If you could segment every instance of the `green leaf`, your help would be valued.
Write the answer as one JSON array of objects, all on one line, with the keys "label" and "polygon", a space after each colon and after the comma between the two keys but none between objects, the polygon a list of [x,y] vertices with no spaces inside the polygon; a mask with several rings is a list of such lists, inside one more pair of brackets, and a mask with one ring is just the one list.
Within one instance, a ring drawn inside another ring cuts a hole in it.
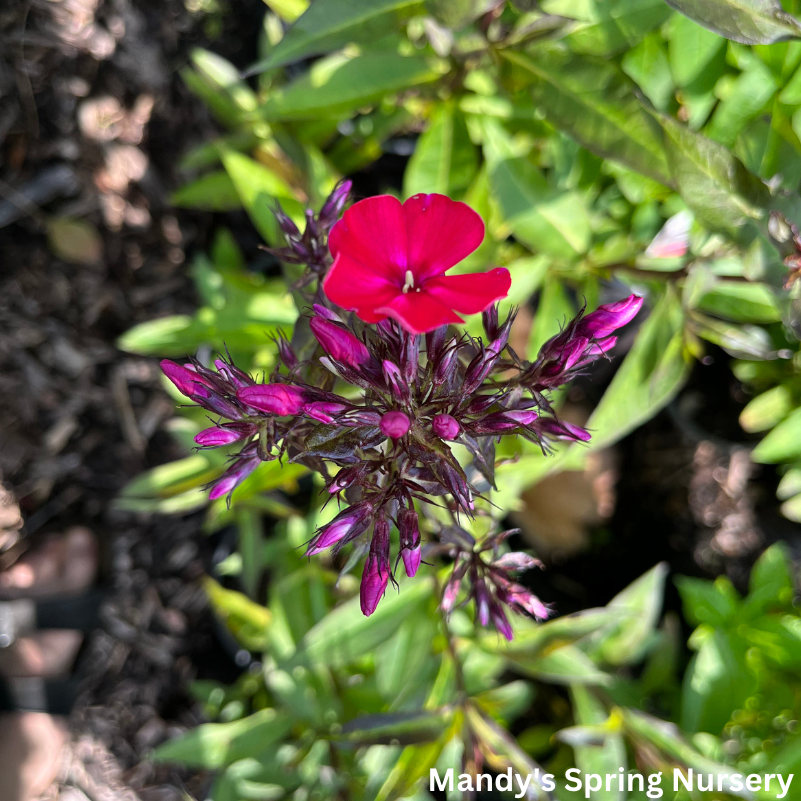
[{"label": "green leaf", "polygon": [[257,63],[247,71],[246,77],[313,56],[330,53],[350,43],[369,43],[386,35],[397,31],[406,20],[424,11],[424,0],[372,0],[368,3],[358,0],[329,0],[313,4],[293,24],[267,58]]},{"label": "green leaf", "polygon": [[301,204],[297,201],[291,188],[276,173],[245,155],[236,151],[227,150],[222,152],[222,162],[240,198],[242,204],[261,235],[269,244],[278,245],[282,240],[273,211],[278,200],[291,218],[302,219],[303,210]]},{"label": "green leaf", "polygon": [[628,51],[622,59],[621,66],[623,70],[641,89],[654,106],[662,111],[666,110],[674,92],[673,79],[667,55],[662,38],[659,34],[655,33],[648,36],[634,48]]},{"label": "green leaf", "polygon": [[173,193],[169,199],[172,204],[179,207],[222,212],[242,208],[242,202],[235,186],[230,176],[225,171],[215,171],[199,178],[185,185]]},{"label": "green leaf", "polygon": [[[603,743],[599,745],[574,745],[576,765],[584,774],[613,775],[622,767],[625,771],[627,761],[625,744],[619,730],[603,730]],[[576,723],[582,726],[599,727],[606,723],[609,716],[603,704],[590,688],[579,685],[570,687],[570,694]],[[618,790],[614,781],[608,791],[605,785],[593,793],[593,797],[610,801],[624,801],[627,797],[625,791]]]},{"label": "green leaf", "polygon": [[272,709],[264,709],[242,720],[226,723],[212,723],[200,725],[178,738],[167,742],[156,749],[151,758],[159,762],[174,762],[189,766],[213,770],[233,763],[246,757],[270,754],[291,728],[291,720]]},{"label": "green leaf", "polygon": [[453,101],[437,105],[427,129],[418,140],[404,175],[404,196],[409,197],[418,193],[438,193],[456,197],[462,195],[471,184],[478,168],[478,153],[469,136],[463,113]]},{"label": "green leaf", "polygon": [[458,30],[493,8],[497,3],[492,0],[426,0],[426,10],[447,28]]},{"label": "green leaf", "polygon": [[535,657],[520,653],[507,654],[515,668],[539,680],[551,683],[568,685],[573,684],[604,685],[611,682],[611,676],[598,668],[588,655],[571,643],[553,649]]},{"label": "green leaf", "polygon": [[692,659],[685,675],[682,696],[681,726],[683,730],[690,732],[703,731],[719,735],[734,710],[743,708],[746,700],[756,689],[756,680],[746,669],[744,647],[735,646],[731,636],[716,630],[705,636],[698,652]]},{"label": "green leaf", "polygon": [[[679,391],[688,375],[690,363],[683,342],[683,315],[679,301],[673,292],[667,291],[660,300],[642,327],[632,348],[625,358],[588,422],[586,427],[594,434],[589,446],[593,449],[604,447],[617,441],[662,409]],[[565,461],[559,464],[562,469],[580,463],[587,448],[572,446]]]},{"label": "green leaf", "polygon": [[590,222],[582,199],[578,193],[560,191],[550,187],[536,166],[523,156],[514,156],[514,147],[508,134],[498,123],[487,121],[485,127],[487,134],[483,149],[488,163],[491,194],[501,209],[506,224],[517,239],[535,251],[565,258],[575,257],[588,249],[591,237]]},{"label": "green leaf", "polygon": [[750,121],[759,115],[776,91],[777,85],[770,71],[761,61],[754,59],[750,66],[734,80],[727,95],[718,106],[705,130],[707,136],[729,147],[733,146],[738,136]]},{"label": "green leaf", "polygon": [[354,57],[334,56],[316,62],[309,71],[286,86],[273,92],[259,111],[265,120],[304,120],[348,112],[382,99],[387,95],[437,80],[441,75],[430,66],[426,59],[419,57],[407,57],[394,53],[370,53]]},{"label": "green leaf", "polygon": [[793,409],[793,398],[789,388],[783,385],[779,385],[753,398],[741,412],[739,421],[744,430],[751,433],[764,431],[772,428],[783,420]]},{"label": "green leaf", "polygon": [[801,37],[801,22],[784,10],[778,0],[667,0],[669,5],[711,31],[739,43],[746,44],[771,44]]},{"label": "green leaf", "polygon": [[688,87],[701,77],[718,54],[725,46],[725,40],[704,29],[688,18],[680,15],[675,15],[670,22],[668,42],[668,57],[675,84],[680,87]]},{"label": "green leaf", "polygon": [[780,542],[772,545],[761,555],[752,569],[749,581],[749,593],[769,591],[775,600],[786,603],[788,598],[792,599],[794,588],[792,574],[792,566],[787,547],[784,543]]},{"label": "green leaf", "polygon": [[740,599],[730,583],[726,580],[720,579],[714,582],[690,577],[679,576],[674,579],[684,606],[684,614],[692,624],[697,625],[705,624],[717,628],[723,628],[727,626],[734,620],[740,605]]},{"label": "green leaf", "polygon": [[363,715],[345,723],[342,727],[341,733],[333,738],[336,743],[358,746],[382,744],[391,745],[408,745],[433,741],[440,737],[453,718],[453,712],[448,709],[435,711],[420,710],[412,712]]},{"label": "green leaf", "polygon": [[534,101],[540,106],[550,121],[592,152],[604,158],[611,158],[666,185],[672,184],[658,125],[639,103],[626,76],[612,62],[571,55],[545,46],[532,49],[531,56],[505,51],[501,54],[530,82]]},{"label": "green leaf", "polygon": [[647,33],[663,23],[671,13],[663,0],[604,0],[589,3],[586,12],[573,0],[552,0],[542,3],[542,10],[549,14],[570,17],[576,16],[579,8],[580,22],[570,27],[568,35],[563,39],[574,53],[601,56],[611,56],[637,45]]},{"label": "green leaf", "polygon": [[523,680],[516,680],[486,691],[474,696],[473,700],[478,706],[495,719],[500,721],[509,722],[530,709],[535,693],[535,688],[530,682]]},{"label": "green leaf", "polygon": [[359,606],[359,599],[355,598],[341,605],[310,630],[301,642],[299,650],[292,659],[291,665],[321,664],[331,668],[341,667],[372,651],[396,632],[403,621],[417,605],[426,602],[431,596],[433,589],[431,582],[424,580],[402,583],[400,593],[389,592],[379,604],[377,610],[369,617],[362,615]]},{"label": "green leaf", "polygon": [[751,454],[753,461],[758,463],[773,464],[792,461],[801,458],[801,408],[797,408],[771,431],[754,449]]},{"label": "green leaf", "polygon": [[770,199],[765,185],[744,166],[726,147],[695,132],[668,116],[662,114],[659,118],[665,132],[665,142],[674,183],[686,204],[703,220],[713,227],[729,229],[741,226],[749,220],[761,218]]},{"label": "green leaf", "polygon": [[635,664],[642,660],[652,643],[662,608],[665,578],[668,571],[668,564],[663,562],[657,565],[631,584],[612,599],[608,606],[623,611],[620,621],[597,633],[594,637],[596,645],[591,654],[611,665]]},{"label": "green leaf", "polygon": [[205,577],[203,584],[204,589],[214,610],[242,646],[253,651],[265,651],[268,646],[268,631],[272,618],[270,611],[241,593],[224,588],[211,578]]},{"label": "green leaf", "polygon": [[775,295],[769,287],[761,283],[734,281],[717,281],[710,290],[702,295],[697,302],[697,308],[710,314],[736,322],[765,324],[778,322],[781,318]]}]

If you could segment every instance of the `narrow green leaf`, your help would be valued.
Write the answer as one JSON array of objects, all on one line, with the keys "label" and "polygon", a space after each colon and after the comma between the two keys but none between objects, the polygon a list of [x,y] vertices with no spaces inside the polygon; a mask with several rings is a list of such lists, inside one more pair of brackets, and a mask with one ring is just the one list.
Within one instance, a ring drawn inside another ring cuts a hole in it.
[{"label": "narrow green leaf", "polygon": [[793,409],[793,398],[789,388],[783,385],[779,385],[753,398],[741,412],[739,421],[743,429],[751,433],[769,430],[782,421]]},{"label": "narrow green leaf", "polygon": [[292,658],[292,664],[321,664],[332,668],[343,666],[372,651],[396,632],[398,628],[414,607],[430,598],[433,591],[431,582],[424,580],[402,583],[400,592],[389,591],[371,617],[364,616],[359,609],[359,599],[355,598],[341,605],[310,630],[301,643],[298,653]]},{"label": "narrow green leaf", "polygon": [[404,196],[409,197],[418,193],[439,193],[458,198],[470,185],[478,168],[478,153],[469,136],[463,113],[454,102],[446,102],[437,106],[427,129],[418,140],[404,176]]},{"label": "narrow green leaf", "polygon": [[328,0],[312,4],[294,23],[268,57],[248,69],[246,77],[313,56],[330,53],[350,43],[368,43],[398,30],[407,19],[424,11],[424,0],[372,0],[368,3],[358,0]]},{"label": "narrow green leaf", "polygon": [[718,281],[697,300],[697,308],[710,314],[736,322],[767,324],[777,322],[781,319],[776,297],[770,288],[763,283],[733,281]]},{"label": "narrow green leaf", "polygon": [[724,37],[743,44],[772,44],[793,39],[801,38],[801,22],[784,10],[778,0],[666,0],[669,5],[706,28]]},{"label": "narrow green leaf", "polygon": [[757,177],[748,172],[744,165],[724,146],[697,133],[668,116],[662,114],[659,118],[665,132],[665,142],[674,183],[686,204],[703,220],[713,227],[731,229],[742,225],[750,219],[760,219],[769,201],[769,195],[765,186]]},{"label": "narrow green leaf", "polygon": [[801,408],[797,408],[772,430],[755,448],[752,453],[752,458],[755,462],[771,464],[792,461],[801,457]]},{"label": "narrow green leaf", "polygon": [[695,83],[708,69],[710,64],[725,46],[725,41],[686,17],[676,14],[670,21],[668,32],[668,55],[670,66],[676,85],[680,87],[687,87]]},{"label": "narrow green leaf", "polygon": [[666,185],[672,184],[660,132],[654,120],[643,108],[632,91],[632,86],[628,79],[612,62],[571,55],[543,45],[532,49],[530,55],[505,51],[502,55],[529,79],[534,100],[552,123],[563,130],[590,151],[604,158],[613,159]]},{"label": "narrow green leaf", "polygon": [[663,0],[604,0],[588,3],[586,10],[574,0],[552,0],[542,3],[541,7],[546,13],[566,17],[580,16],[580,21],[569,28],[569,32],[563,39],[574,53],[601,56],[611,56],[635,46],[650,31],[662,24],[671,13]]},{"label": "narrow green leaf", "polygon": [[223,171],[217,171],[207,174],[185,185],[174,192],[170,198],[172,204],[179,207],[222,212],[242,208],[242,202],[235,186],[229,174]]},{"label": "narrow green leaf", "polygon": [[266,167],[243,154],[236,151],[227,150],[222,153],[223,164],[240,198],[242,204],[261,235],[270,244],[277,245],[280,241],[279,229],[273,212],[278,200],[290,216],[301,217],[302,207],[295,198],[291,189],[280,177]]},{"label": "narrow green leaf", "polygon": [[276,90],[260,108],[260,115],[267,120],[303,120],[350,111],[382,99],[390,94],[435,81],[441,75],[422,57],[407,57],[394,53],[370,53],[355,57],[335,56],[316,62],[308,72],[281,89]]}]

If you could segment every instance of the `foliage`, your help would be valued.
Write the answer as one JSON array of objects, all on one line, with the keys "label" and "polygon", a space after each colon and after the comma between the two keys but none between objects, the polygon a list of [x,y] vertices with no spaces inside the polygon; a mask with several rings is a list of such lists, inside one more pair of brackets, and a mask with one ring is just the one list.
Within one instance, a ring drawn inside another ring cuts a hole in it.
[{"label": "foliage", "polygon": [[[306,205],[318,208],[337,180],[363,170],[419,132],[398,193],[437,192],[468,202],[488,224],[485,243],[456,269],[467,272],[507,266],[514,280],[506,308],[538,298],[524,358],[532,359],[586,299],[589,308],[636,290],[651,310],[589,421],[593,442],[561,445],[551,460],[525,439],[500,446],[517,461],[498,466],[496,504],[507,511],[526,487],[553,470],[579,467],[590,450],[612,444],[669,404],[712,344],[733,356],[735,374],[755,396],[741,416],[744,429],[762,436],[753,458],[785,471],[779,490],[785,516],[801,521],[800,285],[793,226],[801,224],[801,44],[795,3],[766,0],[696,0],[562,0],[449,0],[313,1],[268,2],[257,61],[246,77],[212,52],[196,51],[183,77],[221,123],[221,136],[186,153],[182,165],[192,177],[174,196],[175,205],[217,211],[244,208],[268,246],[283,245],[272,211],[277,203],[299,225]],[[161,749],[159,757],[219,769],[214,799],[281,798],[301,788],[320,797],[388,798],[420,796],[429,766],[473,767],[534,773],[536,759],[560,775],[571,764],[603,774],[626,764],[644,772],[678,764],[715,773],[723,763],[747,770],[793,772],[801,747],[792,733],[799,710],[792,675],[799,670],[798,622],[785,553],[775,547],[762,556],[744,600],[724,581],[679,581],[694,653],[685,672],[677,619],[660,615],[664,570],[656,567],[607,606],[541,624],[517,619],[511,645],[475,631],[463,609],[442,621],[435,599],[448,574],[432,570],[383,602],[369,619],[357,614],[353,581],[295,553],[333,513],[317,509],[304,518],[292,496],[304,467],[265,462],[225,500],[209,503],[200,488],[226,469],[219,451],[205,451],[146,473],[126,489],[118,503],[128,509],[177,514],[206,507],[205,529],[240,526],[242,557],[228,566],[254,600],[269,565],[268,612],[212,591],[215,604],[248,649],[264,653],[261,673],[245,675],[235,687],[197,686],[212,722]],[[238,364],[254,371],[275,367],[270,336],[294,324],[303,301],[286,294],[284,282],[252,270],[227,230],[219,230],[210,255],[197,255],[192,268],[202,307],[193,315],[154,320],[129,331],[119,343],[126,351],[163,356],[198,354],[203,362],[226,347]],[[199,409],[184,409],[172,432],[188,449],[205,422]],[[284,278],[296,281],[300,272],[284,263]],[[472,318],[467,330],[478,336],[481,321]]]}]

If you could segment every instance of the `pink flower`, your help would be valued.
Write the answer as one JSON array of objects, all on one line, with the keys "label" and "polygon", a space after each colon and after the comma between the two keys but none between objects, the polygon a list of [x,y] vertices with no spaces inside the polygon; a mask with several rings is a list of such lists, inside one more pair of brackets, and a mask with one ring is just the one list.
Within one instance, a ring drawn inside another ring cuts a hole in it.
[{"label": "pink flower", "polygon": [[366,616],[372,615],[385,592],[391,574],[390,563],[390,548],[389,525],[383,517],[379,517],[375,522],[372,540],[360,583],[360,604],[362,612]]},{"label": "pink flower", "polygon": [[345,309],[354,310],[364,322],[376,323],[390,316],[410,333],[424,333],[444,325],[464,322],[458,315],[478,313],[507,295],[512,281],[506,268],[498,268],[482,273],[448,276],[444,274],[479,247],[484,237],[484,225],[479,215],[468,206],[438,194],[417,194],[404,203],[391,196],[383,195],[366,199],[353,205],[331,231],[329,245],[334,261],[322,284],[329,299]]},{"label": "pink flower", "polygon": [[447,440],[455,440],[461,432],[461,427],[457,420],[451,415],[443,413],[435,416],[432,421],[432,427],[435,434],[442,439]]}]

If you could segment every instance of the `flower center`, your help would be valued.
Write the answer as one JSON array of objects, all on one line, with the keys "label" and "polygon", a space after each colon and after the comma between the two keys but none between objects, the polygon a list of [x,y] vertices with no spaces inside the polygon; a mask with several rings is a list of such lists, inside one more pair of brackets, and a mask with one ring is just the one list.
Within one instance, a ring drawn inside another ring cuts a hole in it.
[{"label": "flower center", "polygon": [[405,282],[402,290],[403,294],[407,294],[411,289],[414,289],[414,278],[413,274],[411,270],[406,270],[405,277]]}]

